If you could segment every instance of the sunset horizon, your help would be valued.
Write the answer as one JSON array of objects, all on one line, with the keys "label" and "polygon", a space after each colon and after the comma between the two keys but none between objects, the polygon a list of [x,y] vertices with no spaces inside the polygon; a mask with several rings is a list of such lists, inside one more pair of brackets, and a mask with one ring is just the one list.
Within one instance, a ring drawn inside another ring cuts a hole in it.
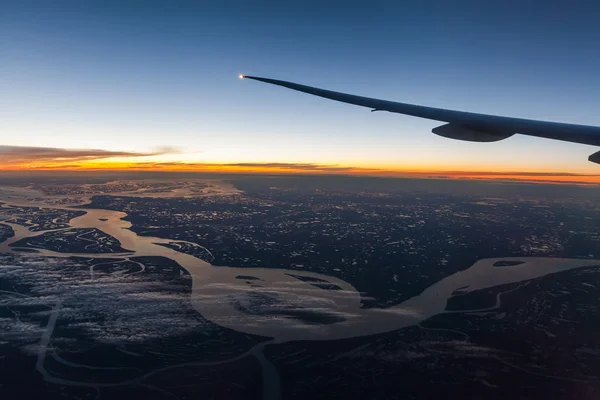
[{"label": "sunset horizon", "polygon": [[90,149],[68,149],[16,146],[0,146],[0,172],[37,171],[68,171],[73,172],[128,171],[204,173],[225,174],[306,175],[314,176],[329,175],[398,178],[448,179],[522,181],[534,183],[595,185],[600,183],[600,173],[551,170],[517,170],[500,167],[488,170],[474,166],[462,169],[440,166],[436,166],[378,165],[359,165],[319,162],[222,162],[182,161],[172,160],[173,155],[181,156],[185,153],[175,149],[166,148],[144,153]]},{"label": "sunset horizon", "polygon": [[[362,96],[441,109],[599,127],[597,85],[599,60],[591,42],[596,21],[575,10],[539,14],[539,21],[512,17],[511,7],[493,6],[481,10],[438,5],[435,12],[419,5],[406,14],[393,4],[353,9],[319,5],[272,5],[257,13],[246,3],[235,7],[189,4],[174,7],[159,3],[124,9],[117,16],[109,3],[56,7],[9,6],[0,32],[5,41],[0,87],[6,95],[0,99],[0,170],[25,169],[132,169],[283,173],[427,176],[439,174],[455,177],[467,176],[505,179],[566,180],[567,176],[589,183],[599,183],[600,166],[587,160],[598,146],[513,134],[490,143],[456,140],[433,133],[443,122],[349,105],[252,81],[257,77],[267,77]],[[558,37],[552,21],[566,13],[582,20]],[[561,46],[565,39],[576,45]],[[238,79],[241,73],[252,79]]]}]

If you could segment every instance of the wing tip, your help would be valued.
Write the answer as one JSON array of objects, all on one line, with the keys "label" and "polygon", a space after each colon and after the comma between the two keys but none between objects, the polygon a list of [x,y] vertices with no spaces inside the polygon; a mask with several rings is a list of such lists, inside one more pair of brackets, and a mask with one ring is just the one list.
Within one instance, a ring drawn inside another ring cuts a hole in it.
[{"label": "wing tip", "polygon": [[254,80],[267,82],[269,80],[266,78],[264,78],[253,76],[243,74],[239,74],[238,77],[238,78],[243,80],[245,79],[249,79]]}]

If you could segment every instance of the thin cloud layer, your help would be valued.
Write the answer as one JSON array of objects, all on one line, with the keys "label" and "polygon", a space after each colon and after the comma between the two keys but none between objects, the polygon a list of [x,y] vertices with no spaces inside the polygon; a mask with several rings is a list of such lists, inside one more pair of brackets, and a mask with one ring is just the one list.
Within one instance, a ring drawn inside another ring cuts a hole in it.
[{"label": "thin cloud layer", "polygon": [[142,157],[158,156],[170,154],[182,154],[181,150],[170,147],[161,147],[149,152],[114,151],[94,149],[69,149],[42,147],[0,146],[0,170],[10,171],[25,170],[70,170],[74,171],[89,170],[116,170],[165,171],[223,173],[305,174],[322,174],[391,177],[402,177],[446,179],[488,180],[511,181],[525,181],[535,183],[594,185],[600,183],[600,174],[589,174],[559,171],[555,172],[537,171],[528,172],[514,171],[459,171],[445,170],[431,171],[403,170],[346,166],[334,164],[270,162],[237,162],[227,163],[183,161],[162,161],[158,159],[146,159]]},{"label": "thin cloud layer", "polygon": [[500,171],[445,171],[443,172],[437,172],[437,174],[446,174],[450,176],[475,176],[479,175],[496,176],[528,176],[547,177],[545,176],[554,177],[558,176],[565,177],[569,177],[571,176],[576,177],[580,176],[595,177],[600,176],[600,174],[588,174],[565,172],[531,172],[509,171],[504,172]]},{"label": "thin cloud layer", "polygon": [[349,174],[373,172],[378,172],[380,169],[345,166],[340,166],[336,164],[292,163],[266,162],[268,163],[252,162],[229,163],[193,162],[165,161],[166,162],[155,161],[137,161],[133,160],[120,163],[114,163],[102,165],[95,163],[90,163],[86,164],[82,162],[78,167],[82,169],[104,169],[108,168],[123,169],[142,169],[194,171],[223,172],[240,172],[289,173],[320,173]]},{"label": "thin cloud layer", "polygon": [[175,153],[179,151],[172,148],[161,148],[151,152],[140,152],[114,151],[94,149],[70,149],[43,147],[11,146],[0,145],[0,164],[4,167],[12,165],[19,165],[35,163],[60,163],[98,160],[115,157],[135,157],[152,156]]},{"label": "thin cloud layer", "polygon": [[[226,164],[229,166],[238,167],[261,168],[266,168],[290,170],[301,170],[324,171],[334,171],[338,172],[349,171],[353,171],[357,169],[353,167],[344,167],[336,165],[327,165],[308,163],[235,163],[233,164]],[[365,170],[365,168],[360,168],[361,170]],[[370,170],[375,170],[373,169],[367,169]]]}]

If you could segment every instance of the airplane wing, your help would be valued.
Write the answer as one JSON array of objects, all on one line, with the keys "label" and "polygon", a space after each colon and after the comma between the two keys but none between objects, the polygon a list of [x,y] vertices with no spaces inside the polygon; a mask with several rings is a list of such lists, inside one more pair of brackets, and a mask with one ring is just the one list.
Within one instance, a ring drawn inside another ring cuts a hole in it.
[{"label": "airplane wing", "polygon": [[[591,145],[600,146],[600,127],[551,122],[474,113],[436,108],[365,97],[327,90],[286,81],[243,75],[239,76],[243,79],[250,79],[280,86],[321,97],[342,102],[370,108],[374,111],[386,111],[439,121],[447,123],[433,129],[432,132],[445,137],[461,140],[481,142],[491,142],[505,139],[515,134],[520,134]],[[600,164],[600,151],[589,156],[589,161]]]}]

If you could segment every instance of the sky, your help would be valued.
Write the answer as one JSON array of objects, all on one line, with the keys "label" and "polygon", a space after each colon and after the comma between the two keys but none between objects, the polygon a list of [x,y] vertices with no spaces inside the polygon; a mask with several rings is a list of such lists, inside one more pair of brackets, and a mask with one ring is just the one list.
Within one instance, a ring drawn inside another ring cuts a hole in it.
[{"label": "sky", "polygon": [[593,1],[482,2],[478,1],[177,1],[19,1],[0,3],[0,169],[45,168],[110,168],[291,171],[381,174],[456,171],[479,173],[600,174],[600,166],[586,160],[598,148],[518,135],[496,143],[470,143],[439,137],[430,131],[441,123],[338,103],[265,84],[236,78],[240,73],[292,81],[333,90],[384,99],[482,113],[600,126],[600,3]]}]

